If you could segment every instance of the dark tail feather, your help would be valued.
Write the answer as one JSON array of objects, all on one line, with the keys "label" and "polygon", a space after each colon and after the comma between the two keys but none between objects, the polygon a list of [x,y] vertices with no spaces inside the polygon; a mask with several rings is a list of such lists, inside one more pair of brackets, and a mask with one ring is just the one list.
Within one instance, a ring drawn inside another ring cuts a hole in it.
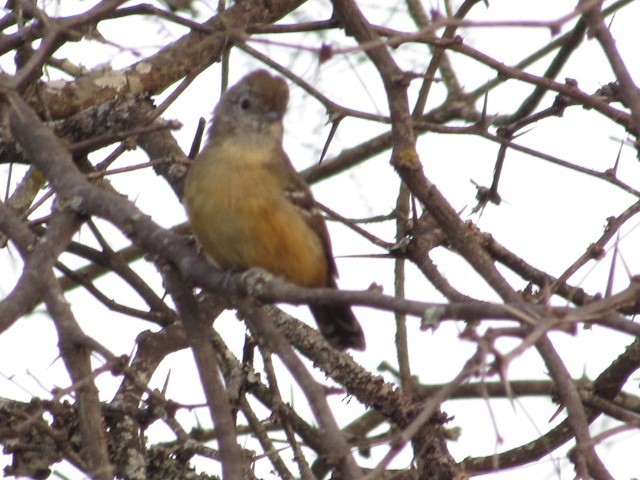
[{"label": "dark tail feather", "polygon": [[349,306],[310,306],[310,309],[315,319],[321,333],[332,346],[338,350],[343,351],[347,349],[364,350],[366,345],[363,331]]}]

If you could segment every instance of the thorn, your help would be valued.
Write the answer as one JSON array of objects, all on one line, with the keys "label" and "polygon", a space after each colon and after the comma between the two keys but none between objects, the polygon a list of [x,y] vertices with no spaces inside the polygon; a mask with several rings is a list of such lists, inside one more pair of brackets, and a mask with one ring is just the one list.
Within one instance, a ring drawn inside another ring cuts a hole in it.
[{"label": "thorn", "polygon": [[199,152],[204,132],[204,129],[206,125],[206,120],[202,117],[200,117],[189,154],[188,158],[192,160],[196,157]]},{"label": "thorn", "polygon": [[318,164],[322,163],[322,162],[325,157],[331,142],[333,139],[340,123],[344,118],[344,114],[331,114],[329,117],[329,121],[332,122],[332,126],[326,141],[323,147],[320,158]]}]

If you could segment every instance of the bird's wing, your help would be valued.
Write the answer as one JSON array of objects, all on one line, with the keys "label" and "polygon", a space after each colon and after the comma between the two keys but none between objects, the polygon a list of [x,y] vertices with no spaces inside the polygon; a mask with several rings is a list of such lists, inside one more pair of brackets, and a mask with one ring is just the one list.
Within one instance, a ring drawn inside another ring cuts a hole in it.
[{"label": "bird's wing", "polygon": [[335,286],[335,278],[338,276],[337,269],[333,256],[330,238],[326,223],[307,184],[294,168],[283,150],[282,152],[287,162],[286,175],[284,179],[284,194],[287,200],[293,204],[300,212],[306,223],[320,239],[323,246],[330,274],[328,280],[330,286]]}]

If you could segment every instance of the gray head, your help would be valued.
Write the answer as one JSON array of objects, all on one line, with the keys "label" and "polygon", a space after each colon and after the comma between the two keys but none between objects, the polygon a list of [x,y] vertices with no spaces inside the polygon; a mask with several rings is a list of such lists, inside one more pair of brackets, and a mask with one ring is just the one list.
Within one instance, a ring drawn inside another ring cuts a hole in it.
[{"label": "gray head", "polygon": [[265,70],[256,70],[243,78],[223,95],[214,111],[214,117],[209,132],[209,142],[215,142],[222,137],[235,136],[248,136],[254,134],[266,134],[278,140],[282,140],[282,120],[289,100],[289,90],[284,78],[277,76],[273,76]]}]

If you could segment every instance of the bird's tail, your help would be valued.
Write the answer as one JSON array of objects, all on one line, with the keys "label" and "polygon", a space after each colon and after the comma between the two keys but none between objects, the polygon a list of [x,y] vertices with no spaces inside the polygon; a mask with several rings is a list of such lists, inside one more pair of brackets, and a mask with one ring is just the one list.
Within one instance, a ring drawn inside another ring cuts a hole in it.
[{"label": "bird's tail", "polygon": [[347,349],[364,350],[366,345],[363,331],[360,325],[349,306],[324,306],[310,306],[310,310],[314,317],[321,333],[332,346],[338,350],[343,351]]}]

